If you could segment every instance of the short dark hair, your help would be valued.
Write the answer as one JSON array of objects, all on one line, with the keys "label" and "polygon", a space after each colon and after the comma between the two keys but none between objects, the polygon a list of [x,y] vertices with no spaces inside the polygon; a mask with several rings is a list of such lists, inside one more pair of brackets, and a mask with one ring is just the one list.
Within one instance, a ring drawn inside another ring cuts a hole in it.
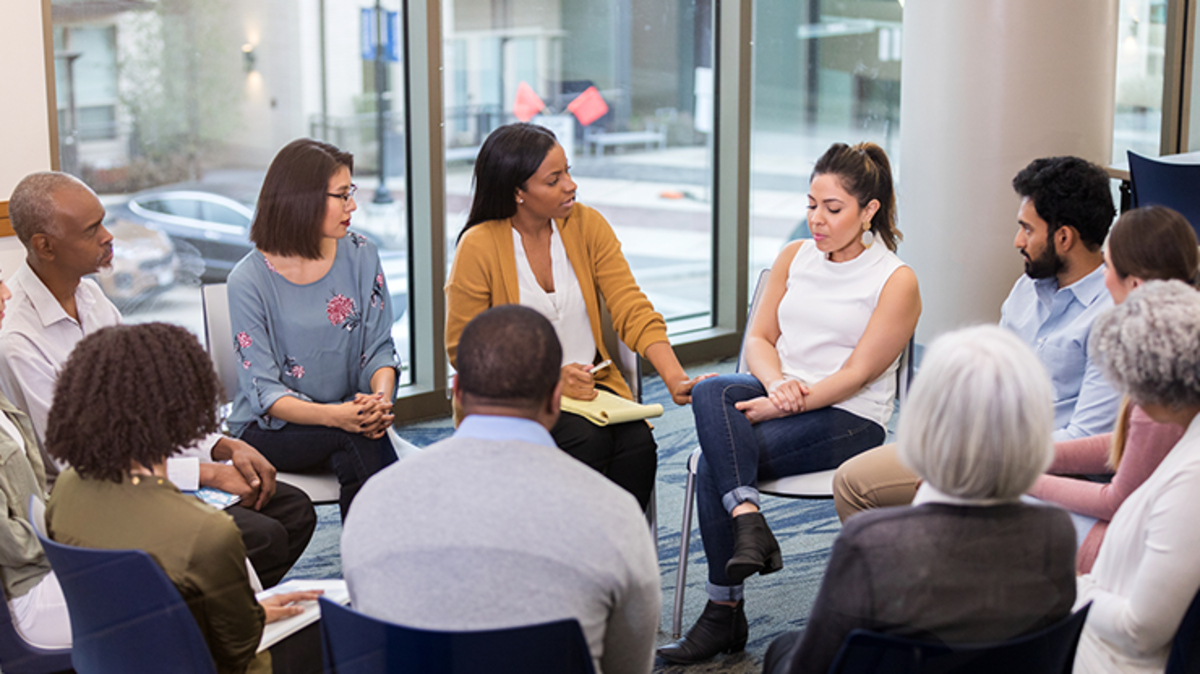
[{"label": "short dark hair", "polygon": [[502,305],[482,312],[469,322],[462,332],[457,354],[457,387],[463,395],[485,402],[514,407],[532,407],[542,405],[552,393],[559,380],[562,361],[562,349],[556,333],[549,321],[536,311],[519,305]]},{"label": "short dark hair", "polygon": [[458,239],[470,228],[482,222],[511,218],[516,212],[516,190],[523,187],[531,176],[535,174],[550,151],[558,142],[553,132],[542,126],[526,123],[513,123],[495,129],[482,145],[474,165],[474,194],[469,217]]},{"label": "short dark hair", "polygon": [[850,146],[844,143],[835,143],[818,159],[813,169],[812,178],[821,175],[837,175],[843,189],[856,199],[860,208],[865,207],[874,198],[881,205],[871,220],[871,231],[882,240],[889,250],[895,251],[902,236],[896,225],[896,201],[890,164],[885,151],[875,143],[865,142]]},{"label": "short dark hair", "polygon": [[1109,255],[1114,272],[1123,279],[1131,275],[1144,280],[1179,280],[1191,283],[1195,282],[1200,258],[1195,232],[1184,216],[1172,209],[1162,206],[1150,206],[1126,211],[1113,225],[1108,238]]},{"label": "short dark hair", "polygon": [[46,450],[52,455],[69,463],[84,478],[121,482],[134,460],[147,468],[166,459],[181,448],[217,430],[216,415],[220,385],[210,359],[193,334],[181,327],[162,322],[106,327],[78,342],[57,378],[46,434]]},{"label": "short dark hair", "polygon": [[1063,156],[1036,159],[1015,176],[1012,185],[1017,194],[1030,199],[1038,215],[1048,223],[1050,236],[1062,226],[1073,226],[1089,250],[1097,250],[1103,243],[1111,225],[1115,212],[1107,174],[1102,167],[1077,157]]},{"label": "short dark hair", "polygon": [[304,138],[293,141],[280,150],[271,163],[263,183],[250,233],[250,240],[262,251],[284,256],[297,256],[309,259],[320,259],[321,229],[330,201],[327,195],[329,181],[340,167],[344,166],[353,173],[353,155],[330,144],[310,139]]}]

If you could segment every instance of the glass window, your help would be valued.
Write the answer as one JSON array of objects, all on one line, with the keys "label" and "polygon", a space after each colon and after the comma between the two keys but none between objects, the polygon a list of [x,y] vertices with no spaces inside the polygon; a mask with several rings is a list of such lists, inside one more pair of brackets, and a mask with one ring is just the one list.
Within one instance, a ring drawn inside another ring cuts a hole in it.
[{"label": "glass window", "polygon": [[894,0],[761,0],[755,4],[751,193],[751,240],[750,255],[751,291],[759,271],[769,267],[785,242],[809,236],[806,223],[808,179],[816,159],[834,142],[875,142],[887,151],[894,171],[898,171],[900,76],[902,37],[902,4]]},{"label": "glass window", "polygon": [[[386,0],[377,21],[373,3],[339,0],[297,4],[282,15],[264,5],[223,0],[174,0],[170,2],[112,2],[108,0],[55,0],[52,8],[62,168],[78,175],[101,195],[117,239],[116,256],[137,255],[137,263],[119,265],[125,276],[103,285],[130,321],[165,320],[185,325],[204,338],[199,283],[224,281],[232,267],[251,249],[247,226],[266,170],[275,153],[291,140],[307,136],[325,140],[355,154],[355,181],[360,188],[351,226],[379,245],[395,318],[393,333],[403,362],[411,362],[408,321],[404,118],[397,92],[404,91],[399,0]],[[147,241],[165,244],[173,253],[149,256]],[[160,212],[195,219],[191,227],[156,216]],[[208,196],[180,198],[169,195],[182,189]],[[129,200],[138,193],[140,209]]]},{"label": "glass window", "polygon": [[1157,157],[1161,151],[1162,112],[1167,0],[1121,0],[1119,10],[1113,150],[1113,162],[1124,165],[1127,161],[1126,152],[1130,150],[1143,155]]},{"label": "glass window", "polygon": [[185,199],[174,198],[161,201],[163,212],[171,215],[199,220],[203,219],[201,215],[201,202],[193,199]]},{"label": "glass window", "polygon": [[[443,5],[446,129],[446,230],[449,252],[470,211],[472,160],[486,136],[498,126],[519,120],[515,107],[518,97],[532,105],[533,120],[554,130],[567,153],[580,202],[597,209],[612,225],[636,279],[674,333],[712,325],[712,94],[699,83],[712,81],[712,4],[710,0],[633,0],[619,3],[584,0],[509,0],[492,4],[477,0],[447,0]],[[573,114],[567,107],[592,86],[607,111],[597,118]]]},{"label": "glass window", "polygon": [[203,220],[247,228],[250,226],[250,219],[245,215],[236,211],[229,207],[210,202],[202,202]]}]

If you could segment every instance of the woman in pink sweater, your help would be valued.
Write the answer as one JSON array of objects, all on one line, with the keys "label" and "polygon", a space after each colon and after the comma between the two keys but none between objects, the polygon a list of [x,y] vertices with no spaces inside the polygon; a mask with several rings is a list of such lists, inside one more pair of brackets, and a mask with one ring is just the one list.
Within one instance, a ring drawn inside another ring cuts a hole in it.
[{"label": "woman in pink sweater", "polygon": [[[1059,505],[1076,514],[1076,523],[1095,520],[1078,549],[1076,564],[1078,573],[1087,573],[1095,560],[1109,521],[1123,501],[1153,473],[1163,458],[1182,436],[1184,428],[1157,423],[1127,399],[1123,402],[1114,433],[1056,443],[1054,460],[1046,474],[1039,478],[1029,493],[1033,497]],[[1181,280],[1194,284],[1200,259],[1194,230],[1179,213],[1164,207],[1153,206],[1125,212],[1111,228],[1105,250],[1105,281],[1115,303],[1120,304],[1132,290],[1149,280]],[[1068,476],[1110,473],[1115,470],[1110,483],[1100,483]]]}]

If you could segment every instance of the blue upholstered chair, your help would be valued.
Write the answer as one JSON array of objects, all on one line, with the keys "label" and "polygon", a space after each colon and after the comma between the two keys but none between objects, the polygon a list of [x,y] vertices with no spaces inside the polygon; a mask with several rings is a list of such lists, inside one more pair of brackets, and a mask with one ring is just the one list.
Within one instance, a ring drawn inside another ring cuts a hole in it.
[{"label": "blue upholstered chair", "polygon": [[1198,593],[1185,614],[1176,634],[1165,669],[1165,674],[1200,674],[1200,593]]},{"label": "blue upholstered chair", "polygon": [[1197,232],[1200,238],[1200,188],[1200,164],[1183,164],[1169,162],[1142,156],[1128,150],[1127,156],[1130,169],[1131,195],[1131,206],[1136,207],[1159,205],[1169,207],[1181,213]]},{"label": "blue upholstered chair", "polygon": [[447,632],[416,629],[388,623],[365,615],[321,597],[321,636],[326,672],[341,674],[403,674],[408,672],[426,674],[594,674],[590,652],[578,621],[571,619],[524,627],[468,632]]},{"label": "blue upholstered chair", "polygon": [[217,674],[207,645],[190,611],[171,581],[149,555],[139,550],[106,550],[79,548],[51,541],[46,534],[43,504],[33,497],[30,509],[30,518],[60,583],[69,610],[73,639],[71,665],[80,674],[127,674],[131,672],[171,672],[175,674]]},{"label": "blue upholstered chair", "polygon": [[47,674],[72,670],[71,649],[43,649],[31,645],[20,636],[16,629],[6,601],[0,601],[0,669],[5,674]]},{"label": "blue upholstered chair", "polygon": [[830,669],[829,674],[1009,674],[1016,671],[1025,674],[1063,674],[1070,671],[1079,637],[1091,604],[1040,631],[1004,642],[977,644],[946,644],[925,642],[863,630],[855,630],[848,636]]}]

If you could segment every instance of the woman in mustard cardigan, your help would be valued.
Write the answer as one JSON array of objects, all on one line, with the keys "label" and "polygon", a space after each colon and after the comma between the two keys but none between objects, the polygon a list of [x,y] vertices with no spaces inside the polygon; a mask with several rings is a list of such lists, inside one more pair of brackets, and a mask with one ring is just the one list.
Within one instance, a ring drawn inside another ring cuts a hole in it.
[{"label": "woman in mustard cardigan", "polygon": [[[668,341],[665,322],[638,287],[611,228],[598,212],[577,202],[564,151],[551,131],[537,125],[518,123],[497,128],[482,145],[474,170],[475,193],[468,221],[460,235],[447,286],[446,350],[453,366],[462,329],[476,315],[493,306],[514,303],[532,307],[552,322],[563,346],[562,382],[564,395],[581,400],[594,399],[598,387],[631,399],[631,390],[615,367],[592,368],[611,358],[601,336],[600,300],[608,307],[617,337],[651,362],[678,405],[690,403],[692,386],[703,377],[688,379]],[[657,462],[655,443],[648,425],[642,421],[600,427],[575,414],[563,412],[551,433],[560,448],[601,472],[634,495],[645,509],[654,485]]]}]

